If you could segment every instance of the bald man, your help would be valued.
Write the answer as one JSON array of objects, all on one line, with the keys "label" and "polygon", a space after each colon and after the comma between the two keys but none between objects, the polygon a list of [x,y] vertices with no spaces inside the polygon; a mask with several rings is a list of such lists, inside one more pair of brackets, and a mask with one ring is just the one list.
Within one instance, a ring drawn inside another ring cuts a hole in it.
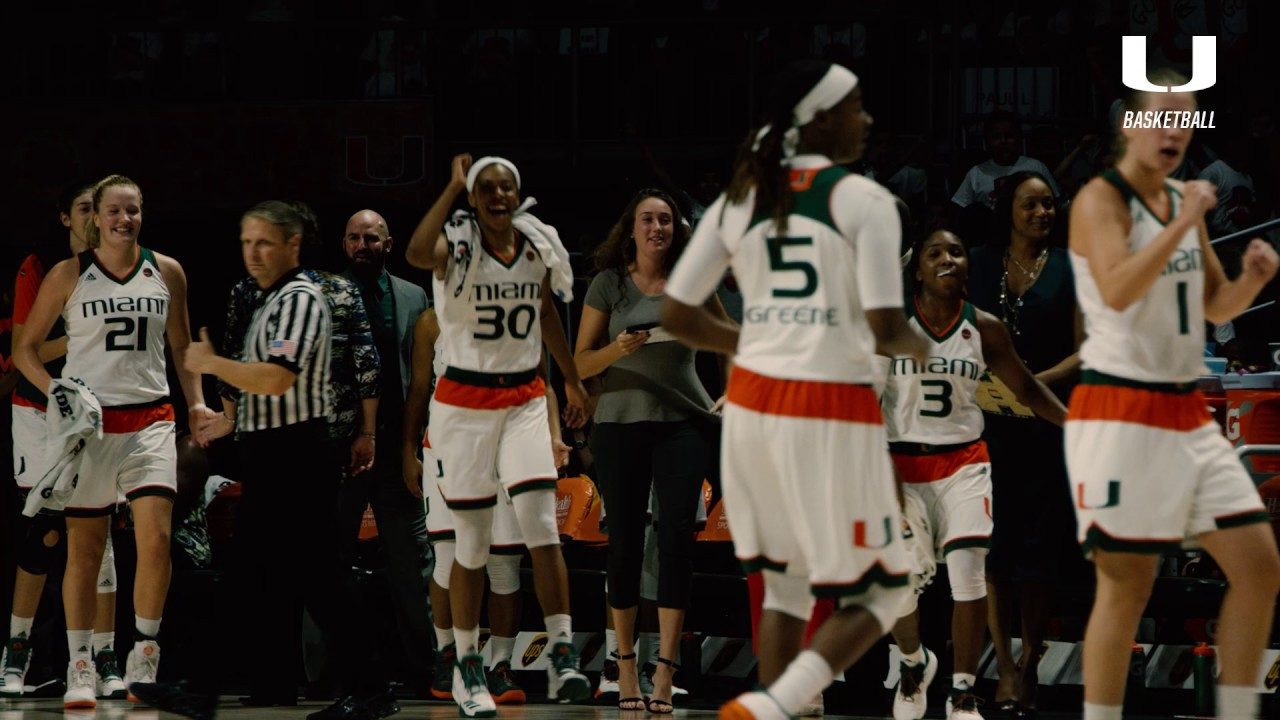
[{"label": "bald man", "polygon": [[360,210],[347,221],[342,242],[348,265],[343,275],[355,284],[362,298],[380,360],[380,392],[377,399],[375,432],[368,432],[369,422],[361,423],[352,442],[372,444],[373,467],[352,474],[349,468],[343,483],[341,511],[344,551],[352,561],[364,509],[370,504],[374,512],[399,633],[409,665],[398,674],[425,697],[433,669],[431,651],[434,635],[428,612],[425,575],[427,552],[425,513],[422,501],[410,495],[403,481],[401,443],[405,399],[408,391],[415,324],[420,313],[430,305],[423,287],[387,273],[386,262],[395,244],[385,219],[373,210]]}]

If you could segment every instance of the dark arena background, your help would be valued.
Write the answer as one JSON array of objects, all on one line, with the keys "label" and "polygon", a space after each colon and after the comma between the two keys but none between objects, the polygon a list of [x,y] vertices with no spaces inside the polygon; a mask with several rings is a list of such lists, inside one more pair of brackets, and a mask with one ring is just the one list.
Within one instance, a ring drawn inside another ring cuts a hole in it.
[{"label": "dark arena background", "polygon": [[[0,252],[4,316],[9,317],[18,265],[39,243],[66,241],[57,206],[61,190],[119,172],[137,181],[145,199],[141,244],[176,258],[187,271],[191,324],[221,341],[229,290],[245,275],[237,225],[244,210],[265,199],[305,200],[319,215],[322,248],[309,250],[309,266],[341,270],[343,222],[362,207],[381,212],[395,241],[387,269],[430,290],[429,276],[403,259],[409,237],[448,179],[450,158],[461,152],[509,157],[521,168],[523,196],[537,197],[539,218],[556,227],[575,261],[577,300],[561,309],[572,348],[592,268],[590,258],[636,189],[664,187],[695,221],[729,182],[735,149],[760,120],[771,76],[794,60],[817,57],[842,64],[858,75],[873,125],[864,157],[850,168],[888,186],[910,209],[906,237],[947,226],[972,247],[985,244],[992,217],[983,207],[951,202],[970,168],[990,158],[983,125],[995,112],[1013,115],[1021,154],[1042,162],[1059,184],[1058,219],[1063,228],[1074,192],[1106,165],[1122,93],[1121,36],[1146,36],[1147,66],[1167,65],[1191,74],[1191,36],[1216,37],[1216,84],[1198,93],[1198,109],[1214,112],[1215,128],[1196,130],[1183,172],[1230,186],[1209,228],[1229,277],[1252,236],[1280,242],[1280,3],[1264,0],[979,0],[800,0],[771,4],[725,0],[624,0],[600,3],[244,0],[233,2],[139,1],[65,9],[39,2],[12,8],[0,59],[7,68],[1,149],[6,227]],[[1126,716],[1212,716],[1197,700],[1194,646],[1212,642],[1225,581],[1208,556],[1190,549],[1166,555],[1140,631]],[[703,717],[756,680],[748,585],[719,520],[717,479],[707,482],[711,516],[695,547],[693,591],[678,680],[691,694],[677,703],[676,716]],[[1228,367],[1201,382],[1229,441],[1251,448],[1245,461],[1280,527],[1280,491],[1265,485],[1280,469],[1280,359],[1280,293],[1273,281],[1228,336],[1205,338]],[[219,550],[229,538],[228,500],[209,507],[213,567],[175,573],[165,613],[163,680],[217,672],[235,689],[241,668],[208,665],[208,643],[241,643],[244,663],[295,663],[299,689],[317,680],[301,658],[255,657],[250,637],[208,637],[205,622],[228,609],[215,602],[220,576]],[[593,683],[603,663],[605,537],[595,516],[565,520],[581,500],[566,484],[560,516],[571,580],[575,638]],[[1080,645],[1093,591],[1089,572],[1062,581],[1039,670],[1041,715],[1079,718],[1082,697]],[[387,596],[376,528],[366,527],[352,571],[369,610],[359,621],[393,671],[406,717],[453,717],[452,703],[421,701],[423,678],[400,673],[402,648]],[[40,605],[28,695],[0,702],[0,720],[44,718],[59,713],[66,654],[56,568]],[[826,693],[826,716],[889,717],[899,661],[885,639]],[[941,576],[921,601],[924,642],[943,658],[928,717],[941,717],[950,665],[950,600]],[[542,625],[525,557],[523,629],[515,650],[516,672],[535,703],[545,687]],[[0,618],[12,599],[17,496],[4,484]],[[130,529],[114,533],[120,576],[118,628],[132,627]],[[1272,637],[1258,685],[1269,717],[1280,717],[1280,638]],[[533,706],[499,709],[498,717],[615,717],[616,707]],[[1003,717],[997,708],[995,660],[988,645],[978,675],[984,717]],[[302,717],[290,709],[244,709],[229,695],[220,713],[228,717]],[[117,701],[102,701],[95,717],[167,717]],[[698,369],[708,387],[720,387],[715,361],[699,356]],[[234,479],[234,464],[213,457],[212,473]],[[731,315],[742,312],[731,288],[721,294]],[[7,330],[2,345],[4,372],[13,372]],[[570,475],[582,475],[584,459],[574,458]]]}]

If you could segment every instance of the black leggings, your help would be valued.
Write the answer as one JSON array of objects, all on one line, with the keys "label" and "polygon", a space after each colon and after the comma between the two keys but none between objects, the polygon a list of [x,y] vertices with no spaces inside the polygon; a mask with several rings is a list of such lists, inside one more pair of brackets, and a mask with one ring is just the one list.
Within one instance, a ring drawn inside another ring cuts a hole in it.
[{"label": "black leggings", "polygon": [[651,485],[656,493],[659,522],[657,527],[659,555],[658,605],[665,608],[686,609],[690,592],[696,506],[710,463],[710,449],[706,438],[691,421],[670,422],[604,423],[595,425],[591,443],[606,509],[609,539],[607,569],[609,606],[623,610],[638,605],[645,530]]}]

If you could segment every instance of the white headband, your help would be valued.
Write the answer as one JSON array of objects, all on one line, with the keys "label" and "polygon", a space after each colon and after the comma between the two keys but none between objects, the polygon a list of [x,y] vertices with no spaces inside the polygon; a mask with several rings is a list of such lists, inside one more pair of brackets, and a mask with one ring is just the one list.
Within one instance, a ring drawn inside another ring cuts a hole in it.
[{"label": "white headband", "polygon": [[[789,159],[795,155],[799,141],[799,128],[812,121],[817,112],[827,110],[833,107],[846,97],[858,84],[858,77],[846,68],[833,63],[824,76],[794,107],[791,127],[784,133],[782,145],[784,157]],[[756,148],[770,130],[771,125],[766,125],[757,133]]]},{"label": "white headband", "polygon": [[487,166],[496,164],[504,167],[509,170],[515,179],[516,189],[519,190],[521,183],[521,177],[519,172],[515,165],[510,161],[504,158],[495,156],[487,156],[474,161],[466,177],[466,188],[468,192],[473,191],[475,183],[480,172]]}]

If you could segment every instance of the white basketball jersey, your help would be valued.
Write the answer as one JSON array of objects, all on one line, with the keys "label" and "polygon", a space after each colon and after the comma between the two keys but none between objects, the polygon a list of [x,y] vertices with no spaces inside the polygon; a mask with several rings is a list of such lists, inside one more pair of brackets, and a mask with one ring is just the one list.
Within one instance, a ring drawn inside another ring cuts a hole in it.
[{"label": "white basketball jersey", "polygon": [[80,273],[75,287],[63,310],[68,339],[67,362],[62,376],[79,378],[94,392],[103,407],[148,403],[168,397],[165,354],[165,331],[170,302],[170,294],[153,253],[140,247],[138,261],[123,278],[117,278],[100,264],[94,251],[90,249],[79,255]]},{"label": "white basketball jersey", "polygon": [[881,402],[889,442],[915,442],[933,445],[947,445],[974,441],[980,437],[984,426],[982,412],[977,400],[977,387],[986,369],[974,306],[965,300],[959,313],[948,328],[931,328],[913,301],[908,303],[909,324],[918,329],[929,341],[928,359],[922,366],[911,358],[894,358],[889,361],[889,377]]},{"label": "white basketball jersey", "polygon": [[440,338],[448,366],[470,371],[488,373],[510,373],[528,371],[537,367],[542,351],[540,316],[543,284],[548,269],[532,243],[517,233],[514,256],[507,262],[479,242],[480,232],[477,226],[471,233],[474,242],[456,245],[450,232],[450,256],[444,282],[435,281],[435,303],[441,331]]},{"label": "white basketball jersey", "polygon": [[[1078,301],[1085,321],[1086,338],[1079,353],[1084,368],[1132,380],[1157,383],[1190,382],[1208,371],[1202,360],[1205,338],[1203,257],[1198,230],[1193,228],[1186,232],[1161,274],[1144,296],[1119,313],[1106,305],[1089,269],[1088,259],[1073,252],[1070,256],[1075,277]],[[1119,189],[1126,199],[1132,223],[1128,243],[1131,254],[1149,245],[1164,229],[1166,222],[1154,214],[1118,172],[1113,169],[1103,173],[1102,177]],[[1166,183],[1165,187],[1170,200],[1169,221],[1182,209],[1182,194]]]},{"label": "white basketball jersey", "polygon": [[901,307],[901,280],[897,267],[901,230],[892,195],[874,182],[852,174],[819,156],[800,156],[790,165],[792,205],[783,234],[768,211],[755,210],[754,199],[741,204],[727,204],[723,196],[709,209],[667,284],[667,295],[687,304],[701,304],[719,282],[723,263],[731,262],[733,273],[743,295],[743,317],[735,364],[757,373],[776,378],[866,384],[873,382],[872,360],[875,342],[864,313],[869,308]]}]

